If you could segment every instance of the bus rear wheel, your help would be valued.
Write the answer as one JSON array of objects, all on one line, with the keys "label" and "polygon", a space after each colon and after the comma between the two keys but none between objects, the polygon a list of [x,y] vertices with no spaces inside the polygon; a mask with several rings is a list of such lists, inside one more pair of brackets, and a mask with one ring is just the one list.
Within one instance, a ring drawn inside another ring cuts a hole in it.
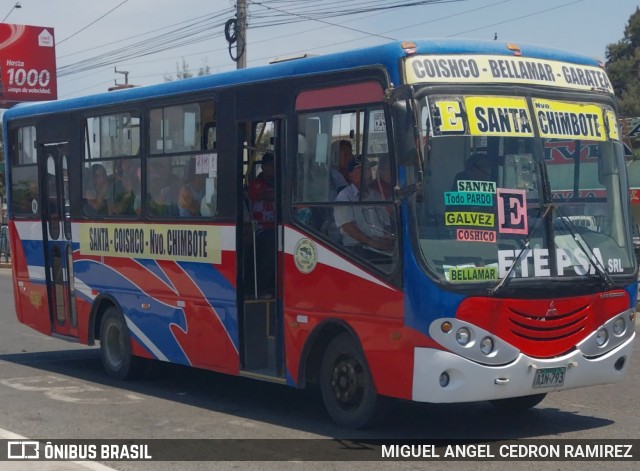
[{"label": "bus rear wheel", "polygon": [[338,425],[348,428],[362,428],[372,424],[375,414],[378,398],[370,372],[363,353],[348,333],[341,333],[330,341],[325,351],[321,365],[320,378],[320,387],[325,407],[331,418]]},{"label": "bus rear wheel", "polygon": [[118,379],[125,379],[135,377],[139,371],[141,359],[137,358],[132,355],[130,337],[128,329],[123,315],[118,308],[112,306],[107,309],[102,318],[100,330],[100,347],[102,362],[107,373],[111,377]]},{"label": "bus rear wheel", "polygon": [[526,411],[538,405],[546,397],[546,393],[542,393],[540,394],[510,398],[493,400],[489,401],[492,406],[506,412],[514,412],[514,413]]}]

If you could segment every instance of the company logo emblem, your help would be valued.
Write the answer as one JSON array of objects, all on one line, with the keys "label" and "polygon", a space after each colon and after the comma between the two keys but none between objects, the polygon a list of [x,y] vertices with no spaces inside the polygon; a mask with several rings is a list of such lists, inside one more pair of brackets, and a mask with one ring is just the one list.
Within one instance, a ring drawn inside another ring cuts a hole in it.
[{"label": "company logo emblem", "polygon": [[298,241],[294,249],[294,261],[297,268],[301,273],[307,274],[314,270],[317,264],[318,255],[315,243],[309,239],[305,238]]},{"label": "company logo emblem", "polygon": [[39,34],[38,39],[38,45],[41,47],[54,47],[54,40],[52,34],[47,30],[45,29]]},{"label": "company logo emblem", "polygon": [[23,440],[19,441],[7,441],[7,459],[12,460],[34,460],[39,459],[39,448],[40,444],[38,441],[28,440]]},{"label": "company logo emblem", "polygon": [[545,316],[546,318],[551,317],[558,315],[557,309],[555,308],[554,301],[551,301],[551,302],[548,309],[545,314]]}]

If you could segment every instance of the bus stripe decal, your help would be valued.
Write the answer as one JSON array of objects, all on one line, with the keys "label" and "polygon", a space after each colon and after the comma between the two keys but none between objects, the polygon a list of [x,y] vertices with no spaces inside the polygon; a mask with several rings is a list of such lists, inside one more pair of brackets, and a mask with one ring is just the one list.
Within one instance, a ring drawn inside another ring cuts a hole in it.
[{"label": "bus stripe decal", "polygon": [[[376,278],[338,254],[333,252],[317,242],[316,244],[318,253],[318,262],[331,267],[353,275],[371,282],[388,289],[395,290],[393,287]],[[294,256],[295,246],[300,239],[308,237],[290,227],[285,227],[285,253]]]},{"label": "bus stripe decal", "polygon": [[158,359],[164,361],[170,361],[147,336],[138,327],[129,317],[125,316],[125,319],[127,326],[133,335]]}]

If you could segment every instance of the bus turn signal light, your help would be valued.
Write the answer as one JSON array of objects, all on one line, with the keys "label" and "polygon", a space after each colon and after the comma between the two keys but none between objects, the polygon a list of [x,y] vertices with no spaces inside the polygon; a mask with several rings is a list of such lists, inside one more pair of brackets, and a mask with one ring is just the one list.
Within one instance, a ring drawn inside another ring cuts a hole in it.
[{"label": "bus turn signal light", "polygon": [[513,52],[515,56],[522,56],[522,53],[519,46],[513,43],[508,43],[507,46],[507,48]]}]

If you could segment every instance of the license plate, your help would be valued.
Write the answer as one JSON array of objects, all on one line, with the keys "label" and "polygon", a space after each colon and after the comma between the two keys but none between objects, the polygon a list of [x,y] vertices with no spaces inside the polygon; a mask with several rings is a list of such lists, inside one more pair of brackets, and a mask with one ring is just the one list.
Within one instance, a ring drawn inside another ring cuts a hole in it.
[{"label": "license plate", "polygon": [[557,387],[563,385],[566,371],[566,367],[557,367],[555,368],[544,368],[537,370],[534,379],[533,384],[533,388],[540,388]]}]

